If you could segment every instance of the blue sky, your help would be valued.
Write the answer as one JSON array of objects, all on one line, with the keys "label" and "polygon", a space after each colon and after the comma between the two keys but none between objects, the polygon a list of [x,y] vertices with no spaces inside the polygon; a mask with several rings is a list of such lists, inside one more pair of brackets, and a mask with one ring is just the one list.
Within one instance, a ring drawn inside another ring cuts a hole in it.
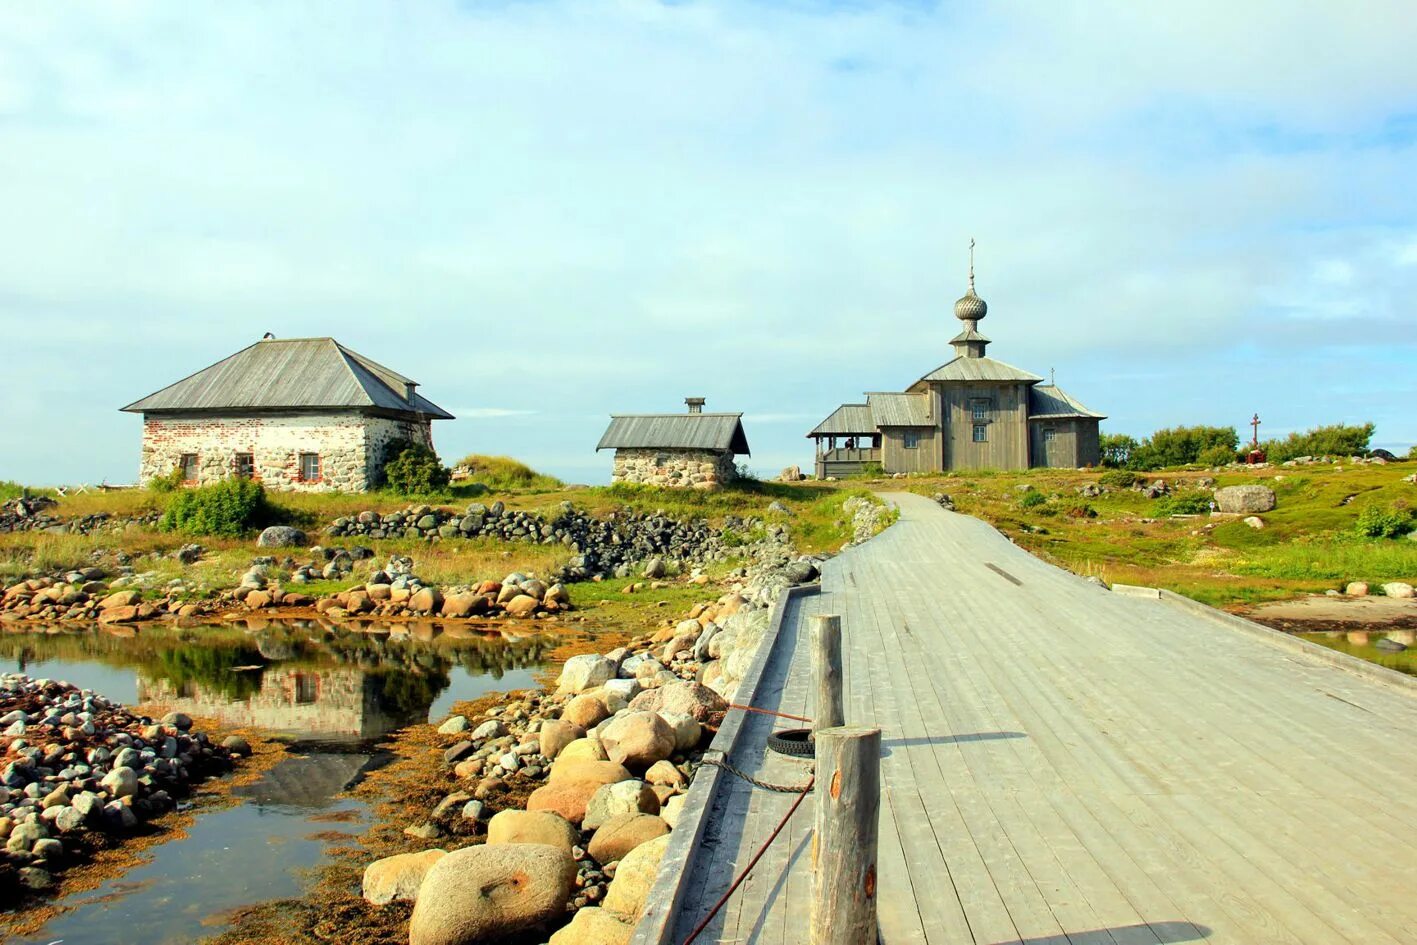
[{"label": "blue sky", "polygon": [[330,335],[408,375],[460,419],[435,427],[442,454],[509,453],[571,480],[605,481],[610,458],[592,453],[609,412],[680,410],[685,394],[706,394],[711,409],[743,411],[757,471],[811,460],[806,431],[841,402],[904,386],[948,359],[972,235],[992,355],[1057,380],[1108,419],[1103,429],[1140,435],[1174,423],[1243,424],[1258,410],[1270,435],[1336,421],[1378,423],[1377,444],[1402,449],[1417,440],[1417,56],[1417,25],[1406,2],[1334,3],[724,3],[560,2],[5,5],[0,8],[0,477],[38,483],[134,479],[140,420],[116,409],[260,338]]}]

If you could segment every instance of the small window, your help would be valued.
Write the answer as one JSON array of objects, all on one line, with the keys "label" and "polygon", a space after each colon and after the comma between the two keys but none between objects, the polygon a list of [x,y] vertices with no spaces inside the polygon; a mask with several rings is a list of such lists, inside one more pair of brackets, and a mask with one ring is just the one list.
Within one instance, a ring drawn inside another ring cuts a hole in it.
[{"label": "small window", "polygon": [[987,432],[988,428],[987,424],[979,423],[973,424],[973,442],[980,443],[987,442]]},{"label": "small window", "polygon": [[912,431],[905,431],[903,434],[903,448],[908,449],[914,449],[918,447],[919,436],[918,432]]},{"label": "small window", "polygon": [[984,422],[989,420],[989,411],[991,404],[990,400],[980,399],[971,401],[971,419],[975,422]]},{"label": "small window", "polygon": [[1043,433],[1043,441],[1046,443],[1051,443],[1055,436],[1056,430],[1053,428],[1044,428]]},{"label": "small window", "polygon": [[186,482],[193,482],[197,481],[198,475],[198,456],[194,453],[183,453],[180,458],[179,465],[182,471],[183,480]]},{"label": "small window", "polygon": [[296,703],[303,705],[316,703],[318,696],[318,678],[313,674],[302,674],[295,675],[294,695]]},{"label": "small window", "polygon": [[319,453],[300,453],[299,458],[299,471],[301,481],[316,482],[321,479],[321,465]]},{"label": "small window", "polygon": [[234,459],[234,471],[237,476],[243,478],[252,478],[255,472],[254,461],[254,457],[252,453],[236,453]]}]

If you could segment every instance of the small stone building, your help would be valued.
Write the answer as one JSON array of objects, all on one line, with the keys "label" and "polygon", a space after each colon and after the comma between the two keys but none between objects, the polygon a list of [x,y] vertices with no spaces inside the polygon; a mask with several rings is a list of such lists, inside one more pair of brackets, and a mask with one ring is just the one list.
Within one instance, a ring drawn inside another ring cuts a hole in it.
[{"label": "small stone building", "polygon": [[978,331],[979,322],[987,315],[987,304],[975,293],[972,250],[968,292],[954,304],[954,313],[963,328],[950,342],[955,356],[902,391],[867,393],[865,403],[842,404],[806,435],[816,443],[815,473],[819,478],[848,476],[875,467],[888,474],[983,469],[1018,470],[1034,467],[1080,467],[1100,464],[1099,422],[1106,418],[1042,377],[985,355],[990,340]]},{"label": "small stone building", "polygon": [[233,475],[255,478],[270,489],[282,491],[364,491],[379,484],[390,443],[403,440],[432,447],[431,420],[453,417],[417,392],[417,383],[339,344],[332,338],[277,339],[268,337],[121,410],[144,415],[139,481],[145,484],[180,467],[188,485],[208,484]]},{"label": "small stone building", "polygon": [[735,456],[751,454],[741,422],[742,413],[704,413],[705,398],[686,397],[687,414],[614,415],[596,450],[615,449],[612,482],[713,490],[736,478]]}]

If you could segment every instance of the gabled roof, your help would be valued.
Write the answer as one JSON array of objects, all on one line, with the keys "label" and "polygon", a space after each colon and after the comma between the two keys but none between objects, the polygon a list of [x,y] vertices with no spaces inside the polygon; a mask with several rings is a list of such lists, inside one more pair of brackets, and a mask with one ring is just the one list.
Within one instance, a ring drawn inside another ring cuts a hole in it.
[{"label": "gabled roof", "polygon": [[741,421],[742,413],[681,413],[668,414],[613,415],[610,424],[596,447],[597,451],[610,448],[726,450],[738,455],[751,455]]},{"label": "gabled roof", "polygon": [[409,397],[409,379],[339,344],[332,338],[264,339],[207,368],[120,409],[129,413],[285,409],[346,409],[373,408],[424,415],[434,419],[453,419],[452,415],[414,391]]},{"label": "gabled roof", "polygon": [[866,404],[843,404],[809,433],[807,437],[839,435],[873,435],[876,431],[876,424],[870,407]]},{"label": "gabled roof", "polygon": [[879,427],[896,426],[929,426],[934,423],[930,415],[930,405],[931,395],[924,393],[872,392],[867,394],[868,404],[875,422]]},{"label": "gabled roof", "polygon": [[1105,420],[1105,416],[1091,411],[1074,398],[1056,386],[1040,384],[1030,388],[1029,419],[1093,418]]},{"label": "gabled roof", "polygon": [[1039,383],[1043,378],[1008,364],[989,357],[957,357],[921,378],[921,381],[981,381]]}]

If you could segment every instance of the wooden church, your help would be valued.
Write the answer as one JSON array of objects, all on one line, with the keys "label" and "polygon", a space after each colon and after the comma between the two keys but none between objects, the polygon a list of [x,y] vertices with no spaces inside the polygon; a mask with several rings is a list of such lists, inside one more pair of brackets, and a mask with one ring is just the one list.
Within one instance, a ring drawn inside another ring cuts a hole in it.
[{"label": "wooden church", "polygon": [[986,302],[975,293],[972,241],[968,291],[953,307],[963,329],[951,341],[955,357],[919,379],[903,392],[867,392],[865,403],[842,404],[807,435],[816,442],[816,477],[841,477],[862,472],[876,464],[887,474],[985,469],[1016,470],[1034,467],[1085,467],[1099,464],[1099,422],[1106,417],[1090,410],[1060,388],[1041,377],[986,355],[990,341],[978,329],[987,312]]}]

